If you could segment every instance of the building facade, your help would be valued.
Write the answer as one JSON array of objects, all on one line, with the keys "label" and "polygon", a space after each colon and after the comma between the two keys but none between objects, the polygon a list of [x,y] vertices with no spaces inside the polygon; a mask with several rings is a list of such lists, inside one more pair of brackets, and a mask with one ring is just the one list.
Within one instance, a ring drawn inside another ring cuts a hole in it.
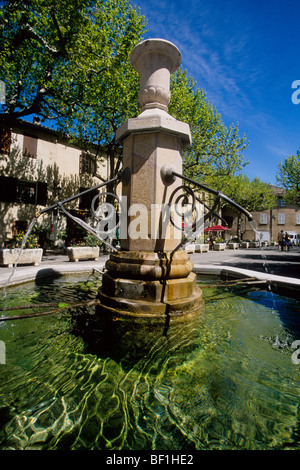
[{"label": "building facade", "polygon": [[278,234],[282,231],[294,235],[298,233],[300,237],[300,207],[297,205],[286,205],[284,199],[285,189],[273,186],[272,188],[277,199],[277,204],[273,208],[259,211],[251,211],[253,218],[253,222],[249,222],[244,215],[238,216],[231,210],[225,209],[224,214],[225,219],[228,221],[230,227],[230,231],[226,232],[226,239],[231,238],[238,237],[242,240],[257,241],[273,241],[278,242]]},{"label": "building facade", "polygon": [[[85,190],[100,183],[99,179],[107,180],[108,166],[106,158],[97,156],[97,149],[92,146],[84,149],[71,144],[54,130],[41,125],[38,118],[34,118],[33,122],[19,121],[9,128],[0,129],[0,219],[1,226],[0,237],[0,246],[4,246],[6,242],[13,238],[17,233],[26,231],[30,222],[36,213],[47,206]],[[40,225],[50,227],[53,239],[56,235],[58,230],[66,226],[66,219],[55,211],[39,221]],[[83,218],[88,217],[92,194],[79,199],[70,208]]]}]

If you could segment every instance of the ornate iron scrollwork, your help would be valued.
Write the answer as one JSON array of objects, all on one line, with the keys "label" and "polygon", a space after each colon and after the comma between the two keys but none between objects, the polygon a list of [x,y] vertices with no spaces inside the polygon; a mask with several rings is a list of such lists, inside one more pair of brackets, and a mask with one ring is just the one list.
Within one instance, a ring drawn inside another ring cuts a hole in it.
[{"label": "ornate iron scrollwork", "polygon": [[[222,198],[238,210],[246,215],[249,221],[252,221],[252,215],[245,209],[220,191],[217,191],[182,175],[178,173],[169,165],[164,165],[161,170],[161,177],[165,184],[168,185],[175,181],[176,177],[178,177],[196,188],[214,195],[215,197],[214,201],[211,207],[199,199],[194,190],[190,186],[182,185],[175,189],[171,195],[169,201],[170,208],[177,192],[181,192],[175,200],[175,209],[177,212],[178,204],[182,198],[182,200],[186,206],[190,204],[190,217],[196,210],[196,215],[190,225],[185,227],[186,231],[186,235],[181,242],[175,249],[174,252],[183,247],[198,237],[199,234],[216,218],[220,219],[226,225],[227,225],[226,221],[216,212],[216,210]],[[196,208],[197,202],[202,205],[208,211],[202,216],[201,216],[199,220]],[[171,222],[175,228],[179,228],[175,223],[173,216],[170,217]],[[191,197],[193,201],[189,202],[189,197]]]},{"label": "ornate iron scrollwork", "polygon": [[[246,215],[249,220],[253,220],[251,214],[245,209],[223,194],[178,173],[169,165],[164,165],[161,170],[161,177],[165,185],[169,186],[174,183],[177,177],[183,180],[185,184],[179,186],[172,192],[168,202],[171,224],[178,230],[182,231],[182,218],[184,218],[185,224],[185,235],[179,245],[175,248],[174,252],[183,247],[198,237],[201,232],[216,218],[222,220],[223,224],[227,225],[225,220],[217,213],[217,208],[222,198],[238,210]],[[121,199],[116,194],[109,192],[101,192],[93,198],[91,205],[92,225],[72,215],[63,205],[93,191],[97,190],[112,183],[121,181],[125,187],[130,183],[131,173],[129,168],[125,168],[114,178],[75,195],[63,201],[57,203],[41,211],[37,216],[54,209],[58,207],[63,211],[65,215],[73,220],[109,247],[112,251],[118,251],[111,243],[116,236],[117,231],[121,228],[122,215],[125,214]],[[215,197],[211,207],[205,202],[200,200],[196,192],[197,189],[213,194]],[[115,212],[115,205],[106,202],[101,204],[96,209],[96,201],[108,196],[116,202],[119,210]],[[207,212],[198,210],[200,204]],[[180,220],[181,225],[179,227],[175,220]],[[174,217],[171,210],[174,210]]]}]

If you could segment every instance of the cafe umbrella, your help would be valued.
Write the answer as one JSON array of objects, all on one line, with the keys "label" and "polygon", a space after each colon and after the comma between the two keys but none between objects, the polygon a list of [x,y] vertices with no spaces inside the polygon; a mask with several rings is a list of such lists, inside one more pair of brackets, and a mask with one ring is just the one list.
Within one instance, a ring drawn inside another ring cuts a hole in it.
[{"label": "cafe umbrella", "polygon": [[226,227],[219,225],[215,225],[217,226],[207,227],[208,228],[204,229],[204,232],[215,231],[231,230],[227,227]]}]

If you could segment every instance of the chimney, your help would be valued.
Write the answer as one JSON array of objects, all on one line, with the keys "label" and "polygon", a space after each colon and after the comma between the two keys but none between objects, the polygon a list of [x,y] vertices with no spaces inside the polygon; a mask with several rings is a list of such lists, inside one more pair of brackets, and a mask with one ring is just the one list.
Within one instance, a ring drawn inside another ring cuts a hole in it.
[{"label": "chimney", "polygon": [[33,123],[39,125],[40,125],[41,122],[40,117],[36,116],[34,116],[33,119]]}]

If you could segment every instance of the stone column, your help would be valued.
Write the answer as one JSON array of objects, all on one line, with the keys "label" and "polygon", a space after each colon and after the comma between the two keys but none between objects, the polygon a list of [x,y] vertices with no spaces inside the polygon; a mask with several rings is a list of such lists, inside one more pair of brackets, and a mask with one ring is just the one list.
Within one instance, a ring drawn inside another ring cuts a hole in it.
[{"label": "stone column", "polygon": [[168,105],[170,101],[170,76],[179,67],[181,60],[181,53],[173,43],[160,39],[150,39],[139,43],[131,52],[131,64],[140,76],[140,88],[139,99],[141,106],[141,112],[138,117],[130,119],[118,129],[116,136],[123,147],[123,168],[128,176],[122,185],[122,195],[126,216],[122,219],[121,238],[121,252],[111,255],[106,265],[107,272],[103,277],[103,284],[100,296],[103,305],[113,313],[151,317],[164,316],[171,313],[175,316],[183,316],[198,308],[202,303],[202,292],[197,288],[195,276],[191,271],[193,266],[186,252],[181,250],[174,251],[181,239],[181,217],[172,212],[176,225],[168,223],[168,202],[173,191],[181,185],[181,181],[175,178],[168,181],[163,176],[162,169],[167,165],[173,167],[177,173],[182,173],[182,150],[191,144],[190,125],[176,120],[168,114]]}]

